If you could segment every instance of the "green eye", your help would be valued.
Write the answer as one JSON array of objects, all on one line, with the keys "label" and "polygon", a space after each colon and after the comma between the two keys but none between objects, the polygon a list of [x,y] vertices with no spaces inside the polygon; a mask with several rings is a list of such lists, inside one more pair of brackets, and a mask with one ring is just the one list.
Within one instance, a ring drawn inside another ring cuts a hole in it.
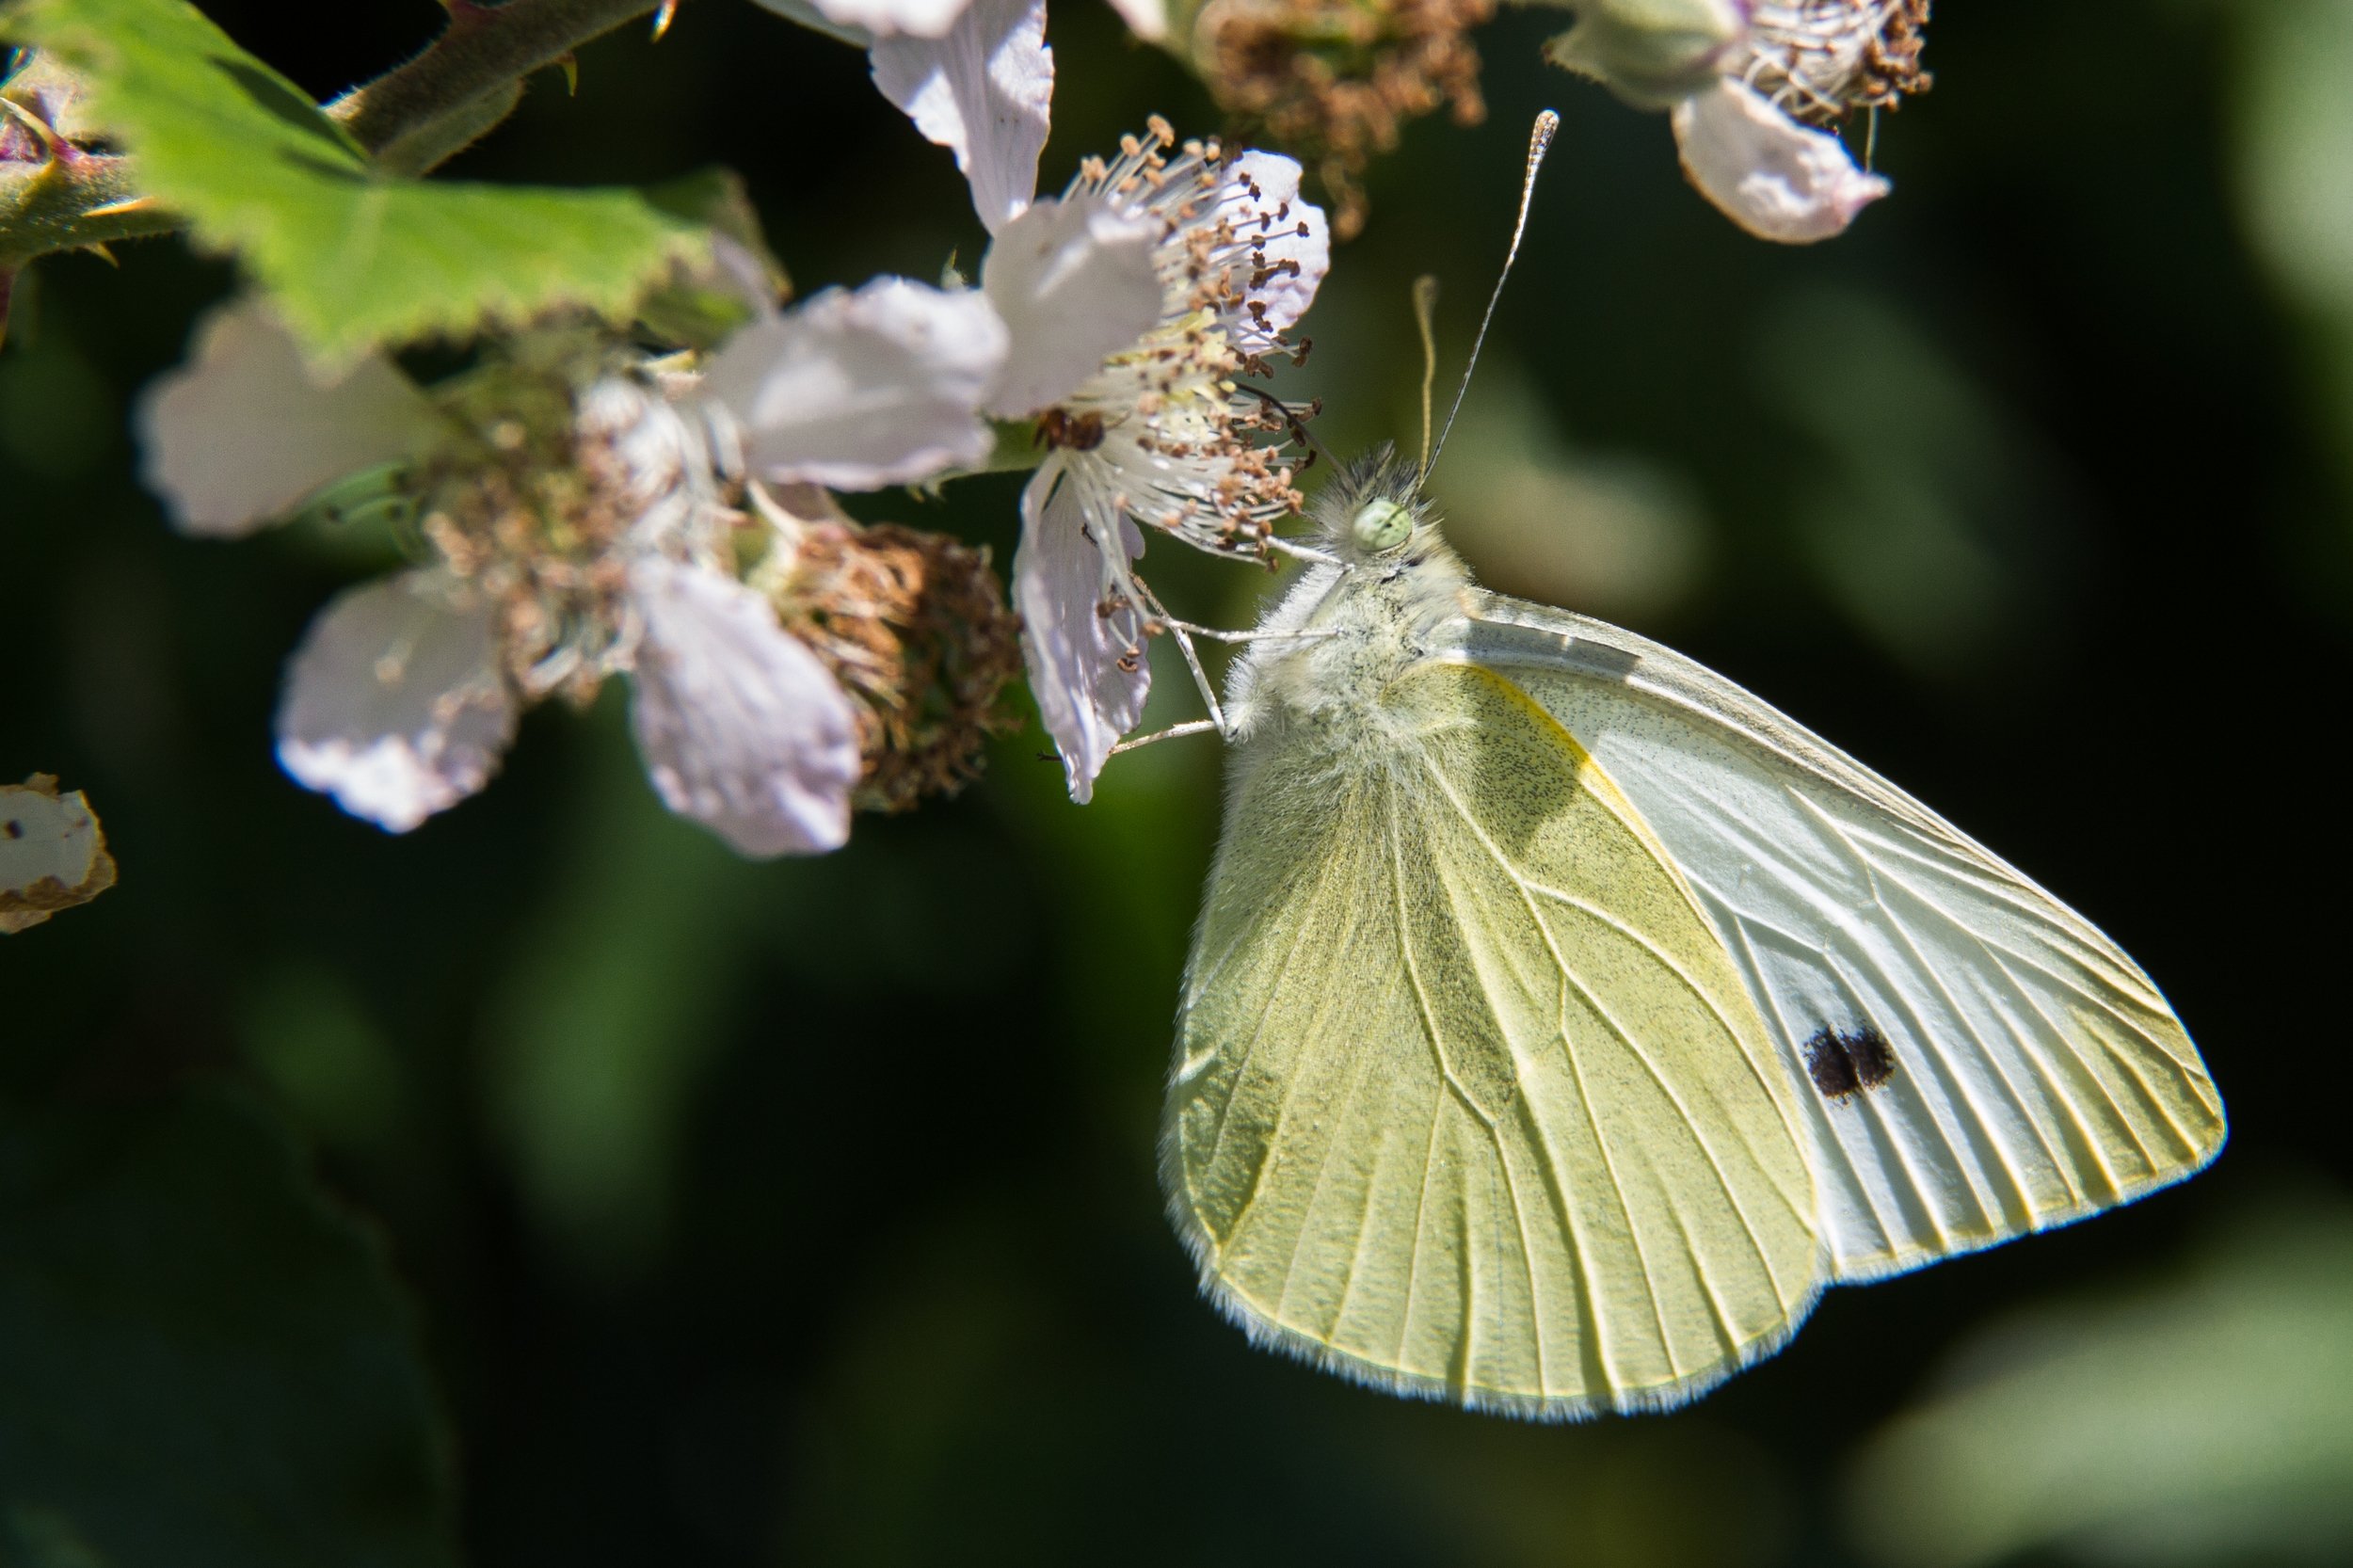
[{"label": "green eye", "polygon": [[1394,501],[1384,498],[1369,502],[1356,513],[1352,523],[1352,535],[1356,544],[1369,552],[1379,552],[1396,548],[1406,540],[1412,531],[1412,518],[1407,509]]}]

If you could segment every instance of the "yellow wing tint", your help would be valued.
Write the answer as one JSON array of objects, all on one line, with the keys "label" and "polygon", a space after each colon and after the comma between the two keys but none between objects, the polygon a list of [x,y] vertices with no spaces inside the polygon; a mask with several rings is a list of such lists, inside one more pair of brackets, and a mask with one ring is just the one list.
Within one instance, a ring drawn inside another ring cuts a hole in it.
[{"label": "yellow wing tint", "polygon": [[1215,1299],[1255,1336],[1397,1391],[1552,1417],[1678,1403],[1779,1345],[1817,1290],[1816,1197],[1785,1074],[1721,943],[1631,807],[1565,731],[1507,680],[1473,667],[1433,664],[1402,677],[1384,696],[1396,744],[1320,744],[1303,728],[1246,744],[1185,988],[1161,1157],[1172,1210]]}]

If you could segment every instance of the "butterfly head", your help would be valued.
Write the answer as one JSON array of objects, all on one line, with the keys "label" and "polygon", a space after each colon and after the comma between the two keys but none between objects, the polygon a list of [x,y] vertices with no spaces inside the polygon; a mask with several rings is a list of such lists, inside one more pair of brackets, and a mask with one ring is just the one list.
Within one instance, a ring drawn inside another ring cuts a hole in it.
[{"label": "butterfly head", "polygon": [[1361,565],[1383,564],[1401,558],[1417,538],[1427,540],[1435,529],[1434,510],[1421,492],[1418,465],[1398,456],[1390,444],[1384,443],[1346,465],[1315,501],[1314,516],[1330,548],[1345,562]]}]

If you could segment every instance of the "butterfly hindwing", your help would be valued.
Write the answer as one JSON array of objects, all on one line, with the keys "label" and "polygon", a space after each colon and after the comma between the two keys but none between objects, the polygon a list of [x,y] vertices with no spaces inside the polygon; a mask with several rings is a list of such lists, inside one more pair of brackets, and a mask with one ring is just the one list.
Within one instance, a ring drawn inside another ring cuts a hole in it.
[{"label": "butterfly hindwing", "polygon": [[1464,656],[1517,682],[1593,755],[1655,830],[1747,983],[1802,1106],[1834,1277],[1865,1280],[2076,1219],[2194,1173],[2217,1151],[2225,1132],[2219,1097],[2185,1032],[2154,984],[2098,929],[1877,776],[1694,662],[1601,622],[1484,595],[1464,640]]},{"label": "butterfly hindwing", "polygon": [[1405,1391],[1553,1416],[1678,1402],[1780,1343],[1817,1289],[1817,1204],[1795,1099],[1767,1031],[1715,933],[1633,807],[1560,726],[1507,680],[1456,664],[1411,671],[1382,695],[1384,744],[1334,744],[1306,730],[1255,739],[1242,754],[1188,978],[1164,1132],[1163,1173],[1176,1218],[1218,1300],[1256,1334],[1370,1381]]}]

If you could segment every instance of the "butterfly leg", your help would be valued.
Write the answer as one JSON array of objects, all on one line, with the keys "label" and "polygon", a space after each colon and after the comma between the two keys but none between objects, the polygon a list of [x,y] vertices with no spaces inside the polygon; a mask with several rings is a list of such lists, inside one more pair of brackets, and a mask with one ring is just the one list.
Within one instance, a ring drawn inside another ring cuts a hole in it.
[{"label": "butterfly leg", "polygon": [[1177,645],[1209,710],[1212,726],[1222,735],[1228,733],[1225,715],[1193,642],[1188,625],[1173,618],[1147,586],[1138,578],[1135,582],[1136,590],[1151,612],[1158,625],[1168,630]]},{"label": "butterfly leg", "polygon": [[1114,745],[1107,755],[1115,756],[1166,740],[1203,733],[1222,732],[1220,725],[1216,721],[1205,719],[1180,723],[1148,734],[1121,742]]},{"label": "butterfly leg", "polygon": [[1282,640],[1319,640],[1339,635],[1338,632],[1327,629],[1281,631],[1219,629],[1162,616],[1159,622],[1172,631],[1229,644]]}]

